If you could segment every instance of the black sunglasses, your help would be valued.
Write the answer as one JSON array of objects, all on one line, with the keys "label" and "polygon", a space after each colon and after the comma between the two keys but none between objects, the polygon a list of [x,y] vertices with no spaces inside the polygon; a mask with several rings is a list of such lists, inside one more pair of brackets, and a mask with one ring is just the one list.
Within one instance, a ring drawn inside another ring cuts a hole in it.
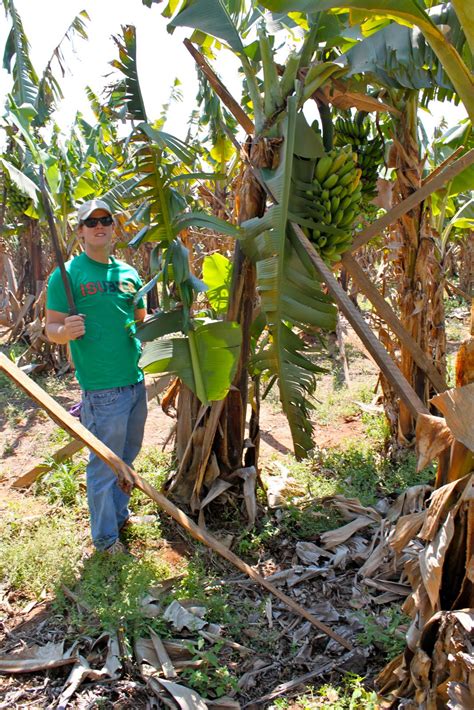
[{"label": "black sunglasses", "polygon": [[92,228],[96,227],[99,222],[103,226],[110,226],[113,222],[113,217],[110,215],[96,218],[92,217],[87,218],[80,223],[83,224],[88,228]]}]

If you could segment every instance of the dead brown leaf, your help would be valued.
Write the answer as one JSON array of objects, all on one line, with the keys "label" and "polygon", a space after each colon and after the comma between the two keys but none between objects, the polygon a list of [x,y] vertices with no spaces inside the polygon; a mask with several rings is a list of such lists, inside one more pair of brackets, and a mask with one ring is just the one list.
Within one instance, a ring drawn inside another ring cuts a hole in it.
[{"label": "dead brown leaf", "polygon": [[421,471],[426,466],[434,459],[438,457],[443,451],[451,445],[454,440],[453,434],[447,425],[445,418],[437,417],[422,413],[417,417],[416,428],[417,471]]}]

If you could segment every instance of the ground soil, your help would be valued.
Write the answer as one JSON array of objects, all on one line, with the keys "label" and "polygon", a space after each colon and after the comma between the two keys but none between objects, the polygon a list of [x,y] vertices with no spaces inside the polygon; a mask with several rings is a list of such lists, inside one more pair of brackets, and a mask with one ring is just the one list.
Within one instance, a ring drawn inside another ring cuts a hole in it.
[{"label": "ground soil", "polygon": [[[27,491],[18,491],[11,487],[15,479],[66,444],[67,438],[62,437],[58,428],[35,404],[22,395],[18,398],[15,394],[0,414],[1,447],[0,452],[0,516],[19,510],[24,520],[45,513],[45,504]],[[7,601],[10,608],[7,621],[0,620],[1,645],[8,648],[8,641],[29,643],[31,639],[36,640],[39,627],[48,632],[43,636],[44,642],[60,638],[66,632],[60,621],[51,617],[48,599],[40,600],[36,605],[16,606],[11,596]],[[283,460],[293,449],[288,425],[276,402],[271,399],[263,403],[260,422],[261,432],[260,464],[262,468],[271,467],[276,458]],[[316,448],[327,449],[363,435],[361,416],[357,410],[351,415],[335,415],[328,424],[315,422],[314,437]],[[28,702],[29,693],[37,697],[38,684],[43,682],[44,674],[20,677],[0,677],[0,708],[52,707],[51,700],[45,692],[43,704],[32,704]],[[329,598],[342,609],[348,605],[347,590],[338,578],[326,580],[323,584],[303,585],[296,591],[299,603],[309,607]],[[171,447],[170,433],[174,420],[163,413],[155,398],[149,402],[149,413],[145,431],[144,449]],[[249,695],[258,696],[282,682],[304,674],[305,662],[302,656],[300,668],[292,662],[284,669],[284,658],[289,649],[288,637],[282,631],[282,644],[277,672],[273,676],[271,670],[259,677],[258,688]],[[347,339],[353,384],[362,381],[375,388],[378,370],[365,355],[360,343],[353,333]],[[111,704],[102,707],[139,708],[150,707],[140,695],[141,690],[125,679],[116,683],[116,695],[108,693]],[[67,409],[80,400],[80,391],[73,377],[67,375],[60,381],[47,383],[57,401]],[[278,571],[295,562],[294,549],[283,541],[281,548],[273,551],[274,556],[256,565],[261,573],[267,575]],[[176,565],[188,554],[189,541],[179,540],[179,531],[174,528],[171,536],[175,540],[161,545],[160,553],[165,560]],[[317,396],[322,401],[333,388],[336,373],[331,371],[322,378]],[[366,656],[362,653],[353,657],[346,667],[353,672],[364,673]],[[72,707],[95,707],[93,691],[86,690]],[[327,653],[326,638],[313,641],[312,654]],[[252,628],[242,630],[242,638],[232,639],[244,645],[252,641]],[[216,567],[228,576],[231,572],[216,561]],[[56,677],[61,671],[50,671],[46,679]],[[1,701],[2,695],[9,698],[11,704],[5,706]],[[303,707],[295,703],[294,708]]]}]

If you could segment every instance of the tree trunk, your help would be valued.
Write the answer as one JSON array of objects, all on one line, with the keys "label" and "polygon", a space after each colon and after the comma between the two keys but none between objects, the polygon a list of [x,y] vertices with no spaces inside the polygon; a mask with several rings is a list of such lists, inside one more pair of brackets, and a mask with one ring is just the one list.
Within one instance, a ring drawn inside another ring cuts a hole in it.
[{"label": "tree trunk", "polygon": [[[170,493],[179,496],[180,500],[196,508],[208,470],[218,471],[221,476],[225,476],[242,467],[245,447],[247,451],[245,458],[245,466],[256,465],[259,441],[258,412],[258,395],[254,397],[254,404],[249,429],[249,441],[245,440],[249,380],[248,365],[251,343],[251,328],[257,302],[255,266],[245,257],[238,242],[235,248],[233,264],[233,275],[227,320],[240,322],[242,330],[242,347],[234,381],[225,401],[213,403],[206,411],[199,411],[190,405],[188,392],[181,387],[180,398],[188,398],[183,410],[194,411],[194,421],[191,425],[191,431],[185,451],[177,451],[179,467],[169,487]],[[243,148],[248,159],[242,168],[236,201],[238,223],[264,214],[266,198],[265,193],[254,173],[251,166],[273,168],[277,147],[281,142],[258,137],[253,140],[249,139]],[[216,478],[214,474],[207,477]]]},{"label": "tree trunk", "polygon": [[465,231],[464,237],[461,243],[459,270],[459,287],[462,291],[470,296],[474,295],[474,230]]},{"label": "tree trunk", "polygon": [[28,257],[25,286],[28,293],[36,296],[38,288],[38,283],[44,281],[44,272],[42,260],[41,234],[38,220],[29,219],[26,232]]},{"label": "tree trunk", "polygon": [[[445,357],[443,289],[444,275],[435,250],[435,242],[432,238],[429,205],[422,203],[401,218],[395,228],[396,241],[400,244],[398,259],[396,263],[397,279],[400,284],[399,295],[400,319],[405,328],[420,346],[434,361],[440,372],[445,373]],[[400,119],[396,122],[394,141],[390,158],[391,167],[395,167],[397,175],[392,195],[394,204],[401,202],[420,187],[423,164],[421,159],[417,137],[417,92],[408,92]],[[432,392],[428,378],[415,362],[402,340],[400,344],[400,366],[404,375],[422,401],[427,404]],[[402,444],[410,444],[413,440],[415,423],[411,414],[403,403],[399,402],[397,408],[398,415],[397,430],[392,429],[392,435]]]}]

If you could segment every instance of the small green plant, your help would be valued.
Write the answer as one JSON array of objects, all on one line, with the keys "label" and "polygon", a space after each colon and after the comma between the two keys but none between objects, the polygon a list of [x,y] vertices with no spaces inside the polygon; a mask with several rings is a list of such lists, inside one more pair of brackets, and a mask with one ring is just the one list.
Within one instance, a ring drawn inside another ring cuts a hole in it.
[{"label": "small green plant", "polygon": [[85,471],[85,462],[81,461],[75,462],[71,460],[67,460],[57,464],[53,459],[49,458],[45,462],[52,467],[43,476],[39,478],[34,487],[35,494],[44,496],[50,504],[59,504],[66,507],[81,506],[85,506],[85,495],[84,497],[85,483],[84,477]]},{"label": "small green plant", "polygon": [[49,437],[50,443],[66,446],[64,445],[68,444],[71,440],[70,434],[63,429],[59,427],[55,428]]},{"label": "small green plant", "polygon": [[364,679],[354,674],[349,673],[343,678],[340,687],[329,684],[324,685],[317,689],[310,689],[303,695],[296,698],[291,702],[283,698],[276,700],[267,710],[288,710],[292,708],[300,710],[319,710],[323,709],[334,710],[378,710],[379,706],[376,693],[365,688],[363,684]]},{"label": "small green plant", "polygon": [[362,611],[357,614],[364,628],[363,632],[358,637],[358,641],[361,645],[368,646],[372,645],[385,652],[388,661],[400,654],[404,649],[406,645],[406,632],[407,626],[410,622],[410,617],[402,613],[398,607],[390,607],[385,609],[377,618]]},{"label": "small green plant", "polygon": [[320,688],[317,693],[317,699],[314,708],[330,708],[333,710],[375,710],[379,707],[376,693],[366,689],[363,685],[363,678],[349,673],[344,677],[341,687],[335,687],[331,685],[327,685]]},{"label": "small green plant", "polygon": [[239,539],[235,547],[238,555],[250,555],[258,553],[263,547],[280,534],[280,531],[276,522],[273,518],[265,516],[262,520],[257,523],[256,528],[246,531]]},{"label": "small green plant", "polygon": [[0,580],[27,598],[38,598],[44,589],[48,592],[54,591],[61,581],[69,581],[73,579],[82,553],[77,518],[70,513],[65,513],[60,516],[46,517],[33,524],[26,526],[16,519],[0,524]]},{"label": "small green plant", "polygon": [[237,678],[230,672],[229,668],[222,663],[218,656],[219,652],[222,648],[222,644],[217,644],[211,649],[204,649],[205,641],[201,638],[197,641],[197,645],[192,650],[197,650],[192,660],[201,662],[203,665],[196,669],[186,669],[180,674],[186,683],[204,697],[219,698],[233,690],[237,690]]},{"label": "small green plant", "polygon": [[4,445],[3,448],[2,452],[2,456],[5,457],[11,456],[14,452],[15,449],[12,443],[7,440]]}]

